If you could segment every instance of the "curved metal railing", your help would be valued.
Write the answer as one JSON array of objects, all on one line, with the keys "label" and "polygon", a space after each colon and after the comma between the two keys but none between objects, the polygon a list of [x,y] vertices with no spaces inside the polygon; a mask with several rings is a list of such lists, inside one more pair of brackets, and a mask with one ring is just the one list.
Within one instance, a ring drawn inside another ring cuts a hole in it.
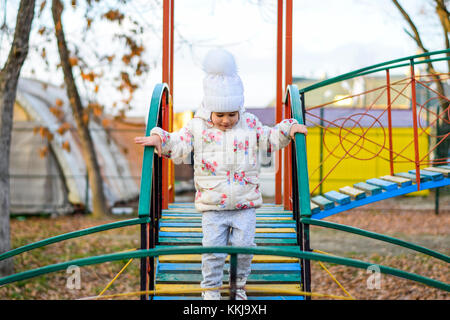
[{"label": "curved metal railing", "polygon": [[[311,260],[327,262],[365,269],[375,264],[362,261],[312,252],[309,237],[309,224],[317,225],[354,233],[389,242],[433,256],[449,263],[450,258],[443,254],[397,239],[346,226],[320,221],[320,223],[311,219],[310,199],[307,160],[306,155],[306,137],[300,134],[296,134],[292,152],[293,170],[293,212],[297,228],[297,239],[301,250],[296,252],[280,248],[264,248],[181,246],[154,249],[158,238],[158,222],[161,215],[161,158],[155,155],[154,147],[145,147],[144,152],[139,203],[138,218],[107,224],[73,232],[39,241],[7,252],[0,255],[0,260],[10,258],[18,254],[53,243],[86,235],[101,231],[137,224],[141,224],[141,249],[131,252],[116,253],[84,258],[46,266],[0,278],[0,286],[54,272],[64,270],[73,265],[80,266],[94,265],[106,262],[134,258],[141,258],[141,291],[147,293],[141,295],[141,299],[147,299],[148,293],[154,289],[154,258],[161,255],[198,254],[215,252],[230,254],[230,297],[234,297],[236,276],[237,254],[271,255],[300,258],[302,266],[302,287],[304,291],[311,292],[310,281],[310,268],[309,264]],[[169,103],[169,87],[165,84],[158,84],[153,91],[145,134],[149,136],[151,128],[162,123],[162,106]],[[381,273],[388,274],[418,282],[441,290],[450,291],[449,284],[426,277],[387,266],[377,265]],[[300,123],[304,123],[304,101],[300,91],[294,84],[287,87],[286,102],[292,115]],[[358,74],[370,71],[365,68],[360,70]],[[376,69],[382,66],[376,64]]]},{"label": "curved metal railing", "polygon": [[[292,200],[294,217],[296,221],[297,231],[297,240],[300,247],[301,251],[308,252],[314,251],[310,248],[310,237],[309,226],[313,225],[342,231],[352,233],[390,243],[422,253],[444,261],[450,263],[450,257],[446,255],[424,247],[409,242],[384,235],[352,227],[330,222],[317,220],[311,218],[310,198],[306,144],[306,138],[302,135],[296,133],[295,142],[292,148],[292,169],[293,173],[292,190]],[[305,123],[306,108],[304,98],[305,93],[324,86],[341,81],[379,71],[433,61],[442,61],[449,60],[449,57],[434,59],[428,58],[431,56],[450,52],[450,50],[443,50],[435,52],[412,56],[383,63],[364,68],[336,77],[320,82],[299,90],[297,86],[293,85],[288,86],[285,99],[285,103],[292,116],[301,124]],[[311,281],[309,260],[306,256],[301,258],[302,284],[305,291],[311,292],[310,281]],[[395,275],[401,277],[420,282],[424,280],[422,276],[416,274],[413,279],[406,271],[397,270]],[[439,288],[448,291],[449,285],[440,281]],[[416,62],[413,60],[422,57],[428,57],[427,60]],[[387,267],[379,266],[383,274]],[[340,264],[346,260],[339,261],[338,263],[336,259],[334,263]],[[408,59],[410,63],[400,63]]]}]

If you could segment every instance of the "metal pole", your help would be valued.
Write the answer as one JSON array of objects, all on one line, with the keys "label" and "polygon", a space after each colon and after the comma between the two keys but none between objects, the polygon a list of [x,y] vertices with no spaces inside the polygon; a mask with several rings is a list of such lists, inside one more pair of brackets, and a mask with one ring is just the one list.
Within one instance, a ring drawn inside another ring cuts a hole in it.
[{"label": "metal pole", "polygon": [[414,59],[410,59],[411,82],[412,107],[413,121],[414,138],[415,158],[416,179],[417,187],[418,192],[420,189],[420,167],[419,156],[418,133],[417,116],[416,93],[416,84],[414,66]]},{"label": "metal pole", "polygon": [[237,286],[236,288],[237,272],[237,254],[234,253],[230,255],[230,280],[229,278],[230,284],[230,300],[236,300],[236,292]]},{"label": "metal pole", "polygon": [[[319,194],[323,194],[323,182],[321,182],[323,178],[323,146],[324,140],[323,142],[324,132],[323,128],[324,124],[324,107],[320,107],[320,133],[319,150],[320,148],[319,161],[320,165],[319,170],[319,183],[320,181],[319,190]],[[302,97],[305,95],[303,94],[300,96]]]},{"label": "metal pole", "polygon": [[[311,271],[310,260],[306,259],[301,259],[301,265],[302,283],[303,291],[307,292],[311,292]],[[303,251],[312,251],[310,247],[310,228],[309,224],[300,223],[300,230],[301,234],[300,249]],[[302,109],[302,116],[303,124],[306,124],[305,111],[306,111],[305,102],[304,92],[301,92],[300,98]],[[307,213],[300,211],[300,218],[304,216],[306,217],[310,217],[310,209]],[[303,191],[308,193],[308,197],[302,197],[309,199],[309,187]],[[311,300],[311,296],[307,295],[309,296],[305,296],[305,300]],[[309,207],[310,203],[306,204],[303,204],[302,207]],[[305,147],[305,153],[306,151],[306,145]]]},{"label": "metal pole", "polygon": [[389,149],[390,169],[390,175],[392,176],[394,175],[393,156],[393,152],[392,131],[392,121],[391,106],[390,75],[389,69],[387,69],[386,72],[387,92],[387,98],[388,118],[388,125],[389,145]]},{"label": "metal pole", "polygon": [[[277,33],[277,64],[276,97],[276,123],[279,123],[282,119],[283,79],[283,36],[283,0],[278,0],[278,10]],[[282,156],[282,151],[278,150],[275,154],[275,170],[276,168],[275,177],[275,204],[282,204],[282,166],[281,162]]]},{"label": "metal pole", "polygon": [[88,213],[89,211],[89,177],[87,169],[86,168],[85,183],[86,184],[85,191],[85,213]]}]

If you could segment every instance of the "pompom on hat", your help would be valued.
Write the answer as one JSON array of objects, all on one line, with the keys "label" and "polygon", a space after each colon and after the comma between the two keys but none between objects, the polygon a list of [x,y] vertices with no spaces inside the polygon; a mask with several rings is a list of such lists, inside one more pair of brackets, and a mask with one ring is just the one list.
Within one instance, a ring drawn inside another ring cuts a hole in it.
[{"label": "pompom on hat", "polygon": [[243,111],[244,98],[242,81],[237,72],[237,68],[235,60],[232,54],[226,50],[222,49],[211,49],[206,55],[203,62],[203,69],[206,74],[203,81],[204,94],[202,104],[203,108],[211,112],[226,112]]}]

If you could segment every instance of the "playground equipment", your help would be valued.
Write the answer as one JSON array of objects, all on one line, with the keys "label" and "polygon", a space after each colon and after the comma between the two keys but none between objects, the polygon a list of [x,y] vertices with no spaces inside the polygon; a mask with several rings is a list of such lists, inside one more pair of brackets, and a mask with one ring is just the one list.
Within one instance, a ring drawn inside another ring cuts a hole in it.
[{"label": "playground equipment", "polygon": [[[300,89],[292,84],[290,47],[292,22],[292,1],[287,1],[286,64],[286,91],[282,98],[281,73],[277,73],[277,122],[283,117],[294,117],[300,123],[320,126],[323,131],[321,142],[331,135],[337,137],[336,145],[325,144],[328,151],[319,161],[309,161],[305,136],[297,134],[294,142],[277,157],[280,164],[276,179],[278,197],[275,204],[267,204],[257,210],[256,248],[223,247],[201,247],[200,213],[195,212],[192,203],[172,203],[173,183],[171,164],[155,155],[153,146],[144,148],[138,218],[102,225],[57,236],[26,245],[1,254],[0,261],[27,251],[54,243],[106,230],[134,225],[141,225],[141,247],[137,250],[78,259],[22,272],[0,279],[0,286],[66,269],[71,265],[84,266],[119,260],[140,259],[140,291],[114,295],[104,295],[112,282],[93,299],[137,295],[144,299],[187,299],[200,297],[200,254],[210,252],[230,254],[224,289],[232,300],[235,296],[237,254],[254,254],[253,270],[246,287],[250,299],[309,299],[314,296],[344,299],[354,299],[344,288],[345,297],[311,292],[310,261],[327,262],[365,269],[375,264],[328,254],[310,248],[310,224],[351,233],[404,247],[450,263],[449,256],[400,239],[323,220],[328,216],[377,201],[422,190],[436,188],[450,185],[448,158],[431,158],[433,149],[422,150],[418,142],[419,135],[428,134],[434,140],[434,148],[448,140],[449,132],[436,134],[434,128],[438,121],[448,122],[449,107],[447,102],[441,109],[434,107],[450,100],[432,88],[429,75],[416,75],[416,66],[432,61],[445,61],[450,50],[445,50],[407,57],[361,69]],[[308,93],[333,83],[380,72],[385,73],[385,83],[378,88],[357,94],[366,95],[376,92],[375,102],[333,123],[326,123],[315,110],[330,107],[335,101],[306,109],[305,104]],[[163,83],[156,86],[152,95],[146,131],[147,136],[155,125],[171,130],[171,92],[173,72],[173,54],[169,45],[173,41],[173,1],[164,0],[164,54]],[[367,181],[318,194],[322,182],[332,178],[333,171],[349,156],[364,161],[381,159],[389,164],[387,171]],[[397,143],[391,129],[391,105],[400,94],[411,99],[411,115],[414,125],[411,132],[411,141],[402,146]],[[376,265],[380,272],[421,283],[441,290],[450,291],[450,284],[391,267]],[[388,128],[383,145],[372,139],[370,134],[372,127],[383,128],[383,117],[387,117]],[[390,84],[390,71],[408,66],[410,73],[404,80]],[[418,103],[416,92],[418,85],[436,95]],[[420,115],[427,110],[430,115],[425,125]],[[318,184],[312,185],[310,177],[319,173]],[[384,106],[374,116],[372,112],[375,104]],[[407,148],[414,148],[413,159],[406,155]],[[277,29],[282,30],[282,9]],[[385,93],[386,103],[377,103]],[[440,74],[441,79],[448,79],[448,74]],[[282,194],[280,189],[282,177],[284,181]],[[113,280],[124,271],[130,260]],[[280,50],[278,54],[278,62],[282,62]],[[409,87],[410,95],[404,94]]]}]

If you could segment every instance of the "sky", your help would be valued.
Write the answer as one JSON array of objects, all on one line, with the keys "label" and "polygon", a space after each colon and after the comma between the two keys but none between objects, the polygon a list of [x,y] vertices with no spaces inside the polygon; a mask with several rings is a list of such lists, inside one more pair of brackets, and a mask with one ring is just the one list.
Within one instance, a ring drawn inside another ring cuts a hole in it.
[{"label": "sky", "polygon": [[[276,1],[263,1],[263,8],[250,3],[255,1],[220,0],[214,1],[197,0],[183,1],[178,0],[175,5],[175,20],[176,26],[185,38],[201,42],[193,49],[179,46],[175,52],[174,65],[174,110],[178,111],[195,109],[202,101],[202,79],[204,75],[201,69],[202,58],[211,47],[221,46],[233,53],[237,62],[240,76],[244,84],[246,107],[266,107],[275,97],[276,77]],[[356,0],[324,0],[316,1],[294,0],[293,25],[293,76],[320,78],[333,76],[369,65],[418,53],[414,43],[403,30],[405,24],[390,1],[384,0],[372,1]],[[427,29],[427,23],[419,23],[429,35],[428,46],[434,49],[443,49],[438,31]],[[404,2],[405,7],[411,14],[421,12],[424,1],[409,0]],[[149,79],[150,89],[161,80],[161,69],[157,69]]]},{"label": "sky", "polygon": [[[229,50],[235,57],[244,87],[246,108],[265,107],[274,99],[276,83],[276,0],[175,0],[175,42],[173,103],[175,112],[197,109],[202,99],[202,81],[204,74],[201,68],[201,61],[209,49],[219,47]],[[416,45],[404,31],[406,24],[390,0],[293,0],[293,76],[320,79],[337,75],[369,65],[418,53]],[[152,90],[162,79],[161,35],[158,30],[162,28],[162,9],[157,6],[128,7],[129,12],[152,25],[157,31],[142,35],[148,49],[145,54],[151,66],[150,73],[136,93],[133,108],[127,115],[132,116],[145,116],[148,110]],[[405,9],[415,18],[429,50],[438,50],[444,47],[439,25],[432,11],[432,19],[422,12],[427,9],[426,0],[402,0]],[[76,35],[76,15],[72,12],[62,16],[65,20],[68,37]],[[39,72],[33,75],[42,80],[57,83],[63,78]],[[26,61],[22,75],[29,76],[33,61]],[[113,98],[115,94],[103,93],[103,99]],[[54,61],[59,61],[55,52]],[[135,1],[148,4],[144,0]]]}]

